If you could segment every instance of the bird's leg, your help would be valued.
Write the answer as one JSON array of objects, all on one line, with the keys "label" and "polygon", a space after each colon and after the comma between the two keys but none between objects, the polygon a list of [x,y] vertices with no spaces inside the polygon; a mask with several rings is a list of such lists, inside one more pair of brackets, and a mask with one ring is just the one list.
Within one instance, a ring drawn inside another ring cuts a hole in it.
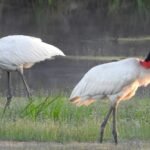
[{"label": "bird's leg", "polygon": [[7,72],[7,79],[8,77],[7,84],[8,91],[7,94],[7,101],[4,108],[3,113],[4,114],[6,110],[6,109],[9,105],[11,101],[12,97],[11,86],[11,74],[8,70]]},{"label": "bird's leg", "polygon": [[111,106],[109,110],[109,111],[104,119],[104,120],[101,125],[100,132],[100,143],[102,143],[103,139],[104,130],[106,125],[111,113],[112,113],[113,109],[113,106]]},{"label": "bird's leg", "polygon": [[27,97],[28,95],[29,100],[32,100],[30,89],[26,81],[25,77],[23,73],[23,69],[19,69],[17,70],[22,79],[27,92]]},{"label": "bird's leg", "polygon": [[116,145],[118,143],[117,136],[116,123],[116,105],[114,105],[113,110],[112,114],[113,112],[113,123],[112,132],[114,139]]}]

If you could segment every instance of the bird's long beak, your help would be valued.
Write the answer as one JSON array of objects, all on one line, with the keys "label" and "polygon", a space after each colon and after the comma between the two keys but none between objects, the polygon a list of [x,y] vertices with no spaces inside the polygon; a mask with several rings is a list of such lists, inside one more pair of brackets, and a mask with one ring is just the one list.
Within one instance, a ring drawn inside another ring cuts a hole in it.
[{"label": "bird's long beak", "polygon": [[150,61],[150,51],[149,53],[145,59],[145,61]]}]

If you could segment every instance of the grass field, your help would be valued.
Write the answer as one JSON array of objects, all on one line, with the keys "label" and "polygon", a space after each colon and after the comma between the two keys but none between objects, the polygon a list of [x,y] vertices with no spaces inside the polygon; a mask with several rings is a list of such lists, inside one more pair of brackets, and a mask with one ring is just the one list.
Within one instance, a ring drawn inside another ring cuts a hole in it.
[{"label": "grass field", "polygon": [[[7,111],[1,120],[0,129],[0,140],[30,141],[44,141],[65,143],[72,142],[97,142],[99,138],[99,126],[108,110],[109,106],[109,101],[107,100],[98,101],[88,107],[77,107],[72,104],[68,101],[67,96],[62,95],[60,96],[52,96],[47,98],[41,97],[34,97],[31,103],[24,98],[14,98],[9,109]],[[150,137],[150,104],[148,98],[140,99],[137,98],[132,100],[121,103],[118,108],[118,113],[117,118],[118,122],[117,124],[119,135],[119,142],[133,140],[140,140],[149,141]],[[104,142],[112,142],[111,127],[111,121],[110,119],[106,128],[104,138]],[[1,97],[0,102],[0,114],[2,117],[3,106],[4,108],[5,99]]]}]

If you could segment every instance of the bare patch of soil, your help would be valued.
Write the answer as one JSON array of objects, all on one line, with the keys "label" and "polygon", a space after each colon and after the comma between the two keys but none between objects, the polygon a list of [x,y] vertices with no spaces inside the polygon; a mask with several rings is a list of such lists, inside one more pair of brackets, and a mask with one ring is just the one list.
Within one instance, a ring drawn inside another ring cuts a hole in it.
[{"label": "bare patch of soil", "polygon": [[104,142],[103,144],[95,143],[81,143],[75,142],[64,144],[49,142],[24,142],[6,141],[0,141],[0,150],[150,150],[150,145],[149,141],[142,141],[134,140],[136,141],[131,141],[121,142],[117,145],[113,144],[115,143]]}]

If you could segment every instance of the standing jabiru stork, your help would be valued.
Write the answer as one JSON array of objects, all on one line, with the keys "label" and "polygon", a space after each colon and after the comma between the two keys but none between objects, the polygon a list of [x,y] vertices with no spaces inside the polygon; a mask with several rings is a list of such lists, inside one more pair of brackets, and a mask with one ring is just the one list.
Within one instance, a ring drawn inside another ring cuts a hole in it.
[{"label": "standing jabiru stork", "polygon": [[104,141],[103,140],[103,136],[105,127],[110,116],[112,113],[113,119],[112,121],[113,125],[112,132],[116,145],[118,142],[117,138],[116,123],[116,108],[120,101],[128,100],[134,96],[138,87],[143,86],[147,86],[150,82],[150,53],[149,53],[145,60],[144,60],[137,58],[129,58],[114,62],[103,64],[96,66],[89,70],[75,87],[72,92],[71,96],[70,97],[70,101],[78,106],[82,106],[83,105],[87,106],[92,103],[97,99],[102,99],[106,97],[111,101],[111,105],[109,111],[101,125],[100,134],[100,142]]}]

